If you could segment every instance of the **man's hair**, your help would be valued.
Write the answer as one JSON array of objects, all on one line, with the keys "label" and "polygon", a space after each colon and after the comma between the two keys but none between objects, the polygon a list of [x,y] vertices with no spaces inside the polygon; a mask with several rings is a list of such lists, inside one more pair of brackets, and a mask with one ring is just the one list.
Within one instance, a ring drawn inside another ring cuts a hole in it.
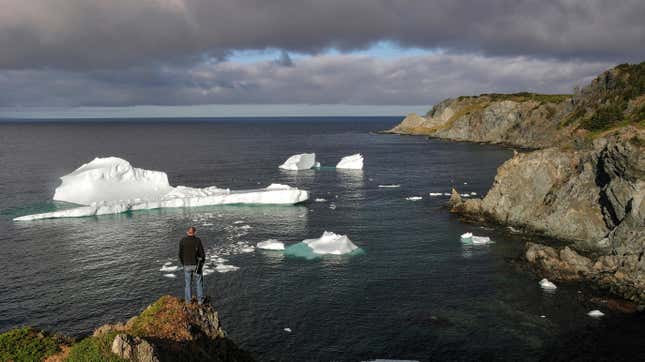
[{"label": "man's hair", "polygon": [[193,234],[197,233],[196,232],[196,228],[194,226],[190,226],[188,229],[188,233],[189,232]]}]

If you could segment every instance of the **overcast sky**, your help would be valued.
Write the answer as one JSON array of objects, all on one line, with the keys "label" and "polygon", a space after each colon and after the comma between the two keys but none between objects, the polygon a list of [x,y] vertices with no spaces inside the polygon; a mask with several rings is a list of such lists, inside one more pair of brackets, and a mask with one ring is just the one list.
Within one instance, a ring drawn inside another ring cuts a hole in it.
[{"label": "overcast sky", "polygon": [[155,116],[169,114],[245,115],[243,109],[266,115],[297,113],[325,114],[361,112],[376,114],[398,114],[408,107],[412,111],[424,109],[445,98],[489,92],[525,91],[564,93],[589,81],[594,75],[619,63],[645,61],[645,0],[448,0],[430,1],[394,0],[108,0],[0,0],[0,117],[82,114],[82,110],[101,116],[132,114]]}]

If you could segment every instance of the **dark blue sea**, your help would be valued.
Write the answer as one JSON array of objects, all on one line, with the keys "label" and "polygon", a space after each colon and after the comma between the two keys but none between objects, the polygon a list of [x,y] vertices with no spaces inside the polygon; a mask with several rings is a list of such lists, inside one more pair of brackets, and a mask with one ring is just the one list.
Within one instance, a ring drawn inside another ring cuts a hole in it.
[{"label": "dark blue sea", "polygon": [[[599,321],[588,317],[587,287],[577,284],[560,284],[555,294],[541,291],[537,278],[518,260],[525,241],[535,237],[514,233],[501,226],[483,226],[465,223],[446,209],[447,196],[431,197],[430,192],[449,192],[454,185],[463,193],[485,194],[493,182],[497,167],[513,155],[511,148],[373,133],[394,126],[401,118],[356,118],[100,120],[5,122],[0,125],[0,333],[23,324],[82,337],[101,324],[127,320],[163,294],[182,295],[182,278],[170,279],[159,270],[166,261],[176,262],[177,245],[187,226],[194,225],[209,251],[220,253],[239,270],[206,276],[206,289],[220,313],[228,336],[260,360],[307,361],[393,359],[440,360],[499,360],[580,359],[609,356],[620,347],[628,360],[642,354],[642,317],[618,315],[610,311]],[[282,183],[311,191],[311,200],[297,206],[232,206],[154,210],[95,217],[14,222],[13,217],[65,207],[51,200],[61,176],[98,156],[118,156],[141,168],[167,172],[171,185],[208,186],[247,189]],[[236,252],[238,243],[253,244],[271,238],[290,244],[320,236],[325,230],[345,234],[365,252],[351,256],[333,256],[312,260],[284,257],[280,252]],[[314,151],[323,168],[290,173],[277,168],[290,155]],[[342,171],[332,168],[341,157],[360,152],[366,157],[364,171]],[[464,231],[493,238],[494,244],[479,246],[463,245],[458,238]],[[420,201],[405,200],[412,196],[422,196]],[[381,188],[394,183],[398,188]]]}]

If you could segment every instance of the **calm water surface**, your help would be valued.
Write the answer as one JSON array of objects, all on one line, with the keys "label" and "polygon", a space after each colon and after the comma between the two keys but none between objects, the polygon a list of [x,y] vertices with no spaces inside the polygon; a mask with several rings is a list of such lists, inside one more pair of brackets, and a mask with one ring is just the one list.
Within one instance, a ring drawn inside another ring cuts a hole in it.
[{"label": "calm water surface", "polygon": [[[486,228],[461,222],[445,210],[446,197],[429,197],[428,192],[448,192],[453,184],[463,192],[485,193],[492,183],[497,167],[513,153],[502,147],[369,133],[391,127],[399,118],[310,119],[271,119],[206,122],[117,122],[18,124],[0,123],[0,201],[0,331],[25,324],[76,335],[85,335],[102,323],[128,319],[163,294],[181,295],[182,280],[164,277],[159,269],[166,261],[175,261],[178,241],[188,225],[195,225],[211,253],[227,254],[228,263],[240,267],[237,271],[206,276],[206,292],[213,297],[230,337],[261,360],[359,360],[379,358],[532,360],[552,356],[550,350],[568,333],[600,330],[605,322],[586,318],[587,307],[578,302],[578,285],[562,285],[554,295],[540,291],[535,277],[510,261],[521,253],[523,238],[502,228]],[[59,208],[51,199],[60,177],[97,156],[117,156],[129,160],[135,167],[167,171],[171,184],[198,187],[214,185],[236,189],[264,187],[271,183],[284,183],[311,191],[311,201],[297,206],[236,206],[157,210],[110,216],[13,223],[12,217]],[[351,257],[327,257],[314,261],[286,258],[275,252],[235,253],[238,242],[255,243],[272,237],[288,244],[321,235],[324,230],[347,234],[366,253]],[[276,168],[291,154],[314,151],[323,165],[332,166],[343,156],[360,152],[367,158],[363,172],[326,169],[287,173]],[[458,235],[468,231],[491,238],[496,242],[488,246],[462,246]],[[406,201],[408,196],[424,196],[422,201]],[[385,184],[400,184],[400,188],[378,188]],[[313,202],[313,198],[325,198],[327,202]]]}]

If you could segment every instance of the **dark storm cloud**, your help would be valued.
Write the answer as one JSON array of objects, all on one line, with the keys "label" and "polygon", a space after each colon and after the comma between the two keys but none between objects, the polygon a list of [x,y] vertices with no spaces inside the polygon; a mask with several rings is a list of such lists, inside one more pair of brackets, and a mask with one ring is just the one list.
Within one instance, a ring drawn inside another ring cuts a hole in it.
[{"label": "dark storm cloud", "polygon": [[0,73],[0,89],[9,90],[0,92],[0,106],[116,106],[141,105],[239,104],[243,103],[268,104],[368,104],[431,105],[445,98],[487,92],[505,92],[528,91],[555,93],[570,92],[575,85],[586,84],[595,74],[613,65],[603,61],[572,61],[556,59],[534,59],[526,57],[495,57],[438,53],[432,55],[385,59],[353,55],[331,55],[297,58],[290,67],[275,61],[251,63],[220,62],[214,63],[206,61],[192,66],[134,67],[122,70],[83,72],[40,70],[15,70]]},{"label": "dark storm cloud", "polygon": [[275,48],[298,52],[315,52],[331,47],[343,50],[364,48],[377,41],[390,40],[405,46],[445,49],[452,52],[482,52],[489,55],[521,55],[545,57],[627,60],[640,60],[645,54],[645,1],[639,0],[517,0],[498,0],[482,1],[460,0],[417,1],[407,0],[324,0],[138,0],[91,1],[87,0],[0,0],[0,69],[57,68],[61,69],[124,68],[151,61],[166,63],[206,54],[223,59],[231,50]]}]

